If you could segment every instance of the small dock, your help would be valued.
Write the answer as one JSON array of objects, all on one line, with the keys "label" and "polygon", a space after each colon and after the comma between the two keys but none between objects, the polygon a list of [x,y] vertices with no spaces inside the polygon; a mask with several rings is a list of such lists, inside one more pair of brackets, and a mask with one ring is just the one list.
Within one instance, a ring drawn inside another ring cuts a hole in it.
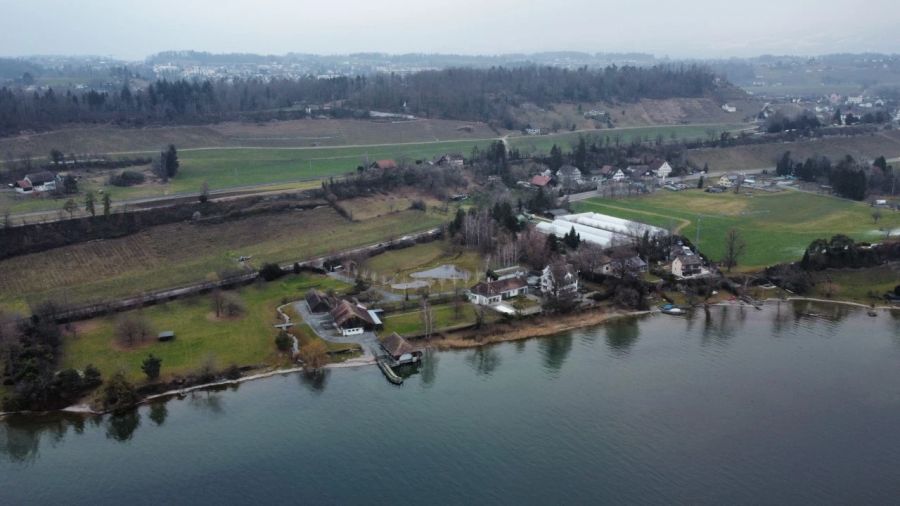
[{"label": "small dock", "polygon": [[396,374],[388,362],[388,359],[384,357],[377,357],[376,361],[379,367],[382,371],[387,379],[392,383],[396,385],[401,385],[403,382],[403,378]]}]

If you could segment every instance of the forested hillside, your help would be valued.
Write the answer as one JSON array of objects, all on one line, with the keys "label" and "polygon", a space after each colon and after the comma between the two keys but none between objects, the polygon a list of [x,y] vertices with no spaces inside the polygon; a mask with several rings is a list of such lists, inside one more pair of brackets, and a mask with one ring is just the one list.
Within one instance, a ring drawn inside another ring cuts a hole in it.
[{"label": "forested hillside", "polygon": [[312,77],[298,79],[193,81],[158,81],[143,89],[132,89],[126,82],[118,92],[99,92],[94,90],[55,92],[52,88],[41,92],[27,92],[20,88],[0,88],[0,135],[10,135],[25,130],[45,130],[72,123],[114,122],[127,125],[199,123],[233,118],[252,113],[256,117],[294,117],[306,114],[304,106],[329,105],[333,115],[364,115],[370,110],[408,113],[428,117],[484,121],[510,128],[520,128],[510,113],[510,108],[526,102],[542,105],[562,102],[633,101],[644,98],[700,97],[713,92],[718,85],[715,76],[703,67],[612,67],[596,70],[530,66],[517,68],[466,69],[460,68],[419,72],[406,75],[392,74],[324,79]]}]

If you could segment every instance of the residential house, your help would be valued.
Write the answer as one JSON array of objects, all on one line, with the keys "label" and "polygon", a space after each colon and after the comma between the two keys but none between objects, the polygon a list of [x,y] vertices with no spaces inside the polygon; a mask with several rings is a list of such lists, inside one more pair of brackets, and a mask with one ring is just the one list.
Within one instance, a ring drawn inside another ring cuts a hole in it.
[{"label": "residential house", "polygon": [[526,128],[524,132],[528,135],[534,136],[542,134],[541,133],[541,129],[539,128]]},{"label": "residential house", "polygon": [[733,113],[737,111],[737,107],[727,104],[723,104],[721,107],[723,111],[730,113]]},{"label": "residential house", "polygon": [[656,160],[650,164],[649,168],[657,177],[663,179],[669,176],[673,170],[667,161],[663,160]]},{"label": "residential house", "polygon": [[40,172],[29,174],[15,184],[17,193],[28,194],[34,192],[51,192],[57,190],[57,178],[51,171],[40,171]]},{"label": "residential house", "polygon": [[680,255],[672,262],[671,273],[677,277],[682,278],[694,276],[701,274],[702,270],[702,259],[697,255]]},{"label": "residential house", "polygon": [[421,361],[424,352],[419,348],[412,345],[405,339],[394,331],[391,335],[381,338],[379,344],[383,351],[391,358],[393,366],[414,363]]},{"label": "residential house", "polygon": [[606,256],[602,257],[598,271],[606,275],[618,277],[622,272],[638,273],[648,271],[648,264],[637,255],[633,255],[622,258],[613,258]]},{"label": "residential house", "polygon": [[625,170],[626,175],[632,179],[638,181],[644,178],[652,175],[649,165],[629,165]]},{"label": "residential house", "polygon": [[374,311],[370,311],[363,305],[345,300],[339,300],[330,312],[336,327],[340,331],[343,336],[357,335],[374,329],[380,327],[382,323]]},{"label": "residential house", "polygon": [[444,154],[435,161],[434,164],[439,166],[452,167],[464,167],[464,159],[462,155],[456,154]]},{"label": "residential house", "polygon": [[582,175],[581,170],[574,166],[570,165],[564,165],[559,168],[556,174],[557,181],[563,186],[574,186],[582,183]]},{"label": "residential house", "polygon": [[725,174],[720,177],[718,181],[718,185],[727,188],[731,188],[735,183],[737,179],[737,176],[733,174]]},{"label": "residential house", "polygon": [[306,293],[305,300],[311,313],[325,313],[332,310],[335,302],[332,297],[316,289],[311,289]]},{"label": "residential house", "polygon": [[620,182],[626,179],[628,177],[622,169],[617,169],[613,175],[612,175],[611,179],[616,182]]},{"label": "residential house", "polygon": [[493,281],[486,281],[480,282],[471,288],[468,293],[468,297],[471,302],[478,305],[491,305],[499,303],[503,300],[527,294],[527,282],[522,276]]},{"label": "residential house", "polygon": [[566,264],[561,266],[555,266],[548,265],[543,269],[541,277],[541,292],[546,296],[552,295],[558,297],[565,294],[576,294],[578,290],[579,282],[577,273],[571,265]]},{"label": "residential house", "polygon": [[534,175],[530,181],[530,184],[535,187],[547,187],[551,180],[551,176],[541,175]]}]

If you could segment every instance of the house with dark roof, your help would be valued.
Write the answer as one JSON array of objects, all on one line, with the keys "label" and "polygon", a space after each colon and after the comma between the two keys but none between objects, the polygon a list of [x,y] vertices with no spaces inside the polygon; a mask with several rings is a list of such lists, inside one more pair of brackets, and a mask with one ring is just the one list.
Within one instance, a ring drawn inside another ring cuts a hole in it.
[{"label": "house with dark roof", "polygon": [[578,276],[573,266],[569,264],[554,266],[548,265],[543,269],[541,277],[541,291],[545,296],[552,295],[558,297],[564,294],[576,294],[579,286]]},{"label": "house with dark roof", "polygon": [[556,171],[556,178],[559,184],[565,186],[571,186],[581,184],[582,180],[582,173],[580,169],[572,165],[563,165]]},{"label": "house with dark roof", "polygon": [[702,273],[702,259],[697,255],[680,255],[672,262],[671,271],[674,276],[681,278],[692,277]]},{"label": "house with dark roof", "polygon": [[380,327],[383,324],[374,311],[370,311],[363,305],[343,299],[336,303],[330,313],[334,321],[336,328],[345,336],[361,334],[366,331],[370,331]]},{"label": "house with dark roof", "polygon": [[39,172],[26,175],[22,180],[18,181],[14,185],[18,193],[27,194],[34,192],[48,192],[55,191],[57,187],[57,177],[51,171],[41,171]]},{"label": "house with dark roof", "polygon": [[411,344],[401,336],[394,331],[391,335],[381,338],[379,343],[381,348],[392,361],[392,366],[420,362],[424,352],[419,348]]},{"label": "house with dark roof", "polygon": [[491,305],[499,303],[503,300],[527,294],[527,280],[523,277],[513,277],[494,281],[486,281],[480,282],[471,288],[468,293],[468,297],[471,302],[478,305]]},{"label": "house with dark roof", "polygon": [[464,157],[459,154],[444,154],[437,159],[434,163],[435,165],[449,167],[464,167]]},{"label": "house with dark roof", "polygon": [[335,302],[332,297],[316,289],[310,289],[306,294],[305,299],[311,313],[327,313],[333,309]]}]

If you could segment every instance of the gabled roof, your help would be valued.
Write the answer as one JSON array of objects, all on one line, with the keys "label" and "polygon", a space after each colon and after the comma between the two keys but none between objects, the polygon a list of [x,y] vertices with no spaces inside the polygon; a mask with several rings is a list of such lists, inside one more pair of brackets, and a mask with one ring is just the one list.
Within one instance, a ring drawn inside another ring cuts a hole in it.
[{"label": "gabled roof", "polygon": [[332,298],[316,289],[310,289],[306,294],[305,298],[310,308],[313,308],[322,304],[331,309],[333,303]]},{"label": "gabled roof", "polygon": [[615,173],[617,169],[614,166],[610,165],[604,165],[599,169],[599,173],[603,175],[607,176],[611,175]]},{"label": "gabled roof", "polygon": [[368,311],[361,305],[352,303],[346,300],[340,300],[331,311],[331,315],[338,326],[342,327],[344,323],[356,318],[369,325],[376,325]]},{"label": "gabled roof", "polygon": [[649,167],[651,171],[656,171],[665,164],[667,163],[667,160],[657,159],[650,163]]},{"label": "gabled roof", "polygon": [[580,175],[581,171],[576,167],[572,165],[563,165],[558,169],[557,174],[559,176],[571,176]]},{"label": "gabled roof", "polygon": [[493,297],[509,291],[523,288],[527,286],[527,281],[520,277],[514,277],[495,281],[485,282],[480,282],[473,287],[472,286],[471,292],[487,297]]},{"label": "gabled roof", "polygon": [[541,175],[536,175],[532,177],[530,182],[532,185],[542,187],[546,186],[550,182],[551,178],[549,176]]},{"label": "gabled roof", "polygon": [[676,258],[675,261],[680,261],[682,265],[702,265],[702,259],[697,255],[681,255]]},{"label": "gabled roof", "polygon": [[393,357],[399,357],[407,353],[412,354],[421,350],[418,348],[413,346],[404,338],[395,332],[390,335],[382,338],[380,343],[382,348]]},{"label": "gabled roof", "polygon": [[55,180],[55,175],[49,171],[40,171],[40,172],[29,174],[24,177],[33,185],[41,185],[47,182]]}]

